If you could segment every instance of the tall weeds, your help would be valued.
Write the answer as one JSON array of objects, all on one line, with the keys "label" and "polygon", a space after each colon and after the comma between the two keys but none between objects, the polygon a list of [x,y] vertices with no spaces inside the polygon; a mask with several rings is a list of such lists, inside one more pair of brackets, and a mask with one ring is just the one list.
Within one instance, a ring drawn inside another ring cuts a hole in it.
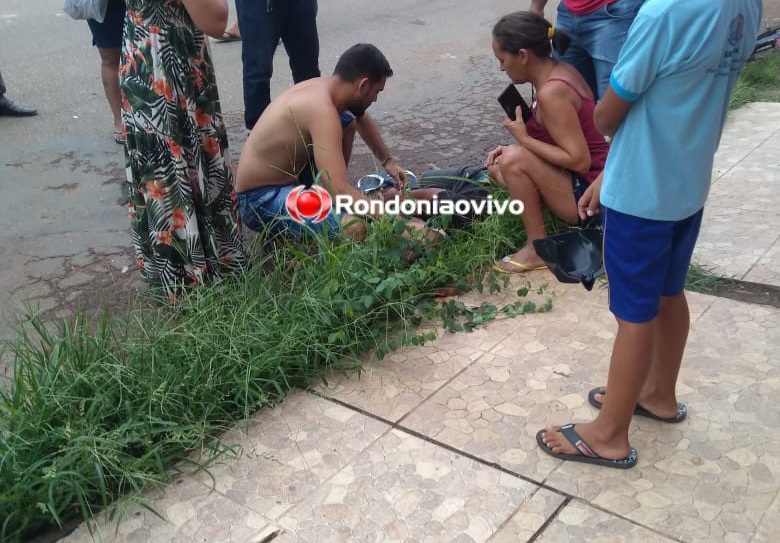
[{"label": "tall weeds", "polygon": [[[175,306],[154,304],[147,298],[126,315],[103,314],[93,320],[81,315],[53,325],[31,315],[20,323],[18,339],[4,344],[14,363],[11,377],[0,389],[0,541],[13,542],[77,516],[86,517],[110,505],[120,496],[142,500],[142,489],[165,482],[167,470],[194,449],[217,446],[213,438],[236,421],[280,400],[293,387],[305,387],[328,369],[360,368],[360,359],[368,350],[382,354],[402,343],[420,344],[435,337],[435,333],[417,328],[423,319],[442,316],[426,295],[431,289],[453,283],[472,284],[474,272],[517,243],[518,219],[492,216],[466,232],[458,232],[435,250],[403,236],[403,223],[386,221],[374,223],[364,244],[319,240],[306,247],[292,245],[266,246],[246,273],[217,285],[190,291]],[[449,304],[446,318],[452,321],[459,309]],[[418,256],[410,265],[404,257],[412,252]],[[461,315],[473,315],[473,310],[461,308]],[[491,279],[490,289],[501,287]]]}]

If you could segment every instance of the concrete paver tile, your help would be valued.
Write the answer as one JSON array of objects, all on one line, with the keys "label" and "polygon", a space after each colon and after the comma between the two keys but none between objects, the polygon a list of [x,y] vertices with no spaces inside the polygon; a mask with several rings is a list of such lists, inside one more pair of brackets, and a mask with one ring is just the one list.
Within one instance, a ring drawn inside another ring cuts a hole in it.
[{"label": "concrete paver tile", "polygon": [[489,543],[516,543],[529,541],[565,500],[565,496],[540,488],[528,501],[523,504],[518,512],[490,539]]},{"label": "concrete paver tile", "polygon": [[689,541],[747,541],[757,528],[776,495],[780,477],[780,399],[776,396],[780,385],[780,361],[775,354],[780,346],[780,310],[717,298],[694,326],[682,370],[677,394],[689,405],[689,418],[681,424],[671,425],[635,417],[629,439],[639,452],[639,465],[627,473],[574,463],[562,463],[547,479],[546,484],[656,530]]},{"label": "concrete paver tile", "polygon": [[432,345],[417,347],[402,348],[379,360],[373,357],[365,363],[360,374],[353,372],[346,375],[329,375],[327,385],[320,385],[316,388],[321,394],[338,400],[390,421],[398,421],[432,394],[466,366],[483,355],[484,351],[467,346],[451,345],[445,340]]},{"label": "concrete paver tile", "polygon": [[[120,524],[100,516],[94,526],[94,541],[106,543],[191,543],[197,541],[212,543],[255,543],[280,530],[263,516],[244,507],[192,480],[180,479],[163,489],[151,492],[149,496],[152,508],[164,518],[136,504],[128,505]],[[71,534],[59,543],[86,543],[93,540],[86,525],[82,524]]]},{"label": "concrete paver tile", "polygon": [[772,504],[766,512],[764,517],[761,522],[753,540],[754,543],[774,543],[780,533],[780,493],[779,491]]},{"label": "concrete paver tile", "polygon": [[291,507],[305,500],[330,477],[389,429],[387,425],[306,392],[294,392],[277,407],[259,411],[248,425],[241,425],[224,434],[222,441],[227,444],[240,446],[241,454],[238,459],[227,458],[224,462],[209,468],[209,473],[198,473],[194,479],[215,489],[237,503],[256,511],[271,519],[275,519]]},{"label": "concrete paver tile", "polygon": [[[746,164],[754,164],[756,168],[761,168],[770,171],[777,172],[780,167],[780,155],[777,151],[778,145],[777,137],[780,136],[780,117],[777,117],[775,126],[776,131],[762,143],[747,157]],[[774,104],[776,108],[779,104]]]},{"label": "concrete paver tile", "polygon": [[718,178],[743,160],[755,149],[760,146],[775,133],[780,125],[780,104],[774,103],[753,103],[730,113],[721,138],[721,143],[715,157],[713,179],[719,184]]},{"label": "concrete paver tile", "polygon": [[[596,311],[591,303],[580,303],[577,298],[571,297],[555,306],[551,312],[524,316],[524,326],[519,327],[488,354],[478,360],[414,411],[403,421],[403,425],[437,440],[537,480],[542,481],[556,466],[556,460],[538,452],[534,436],[537,430],[545,424],[567,422],[572,415],[582,417],[593,415],[585,395],[589,388],[605,381],[615,326],[614,319],[605,308]],[[607,296],[599,291],[595,296]]]},{"label": "concrete paver tile", "polygon": [[[768,167],[765,161],[753,160],[754,152],[745,162],[736,166],[723,176],[718,184],[713,185],[706,205],[730,209],[738,209],[750,212],[770,222],[772,217],[777,215],[777,182],[780,165]],[[731,225],[732,231],[742,231],[742,225],[738,222]],[[751,226],[750,222],[744,226]]]},{"label": "concrete paver tile", "polygon": [[536,541],[540,543],[578,543],[584,541],[593,541],[615,543],[633,543],[639,541],[646,543],[672,543],[673,540],[648,529],[607,513],[575,500],[566,505],[555,519],[546,527],[544,531]]},{"label": "concrete paver tile", "polygon": [[745,276],[743,280],[759,283],[780,286],[780,236],[778,239],[756,263]]},{"label": "concrete paver tile", "polygon": [[[526,325],[526,321],[532,315],[523,315],[510,319],[502,319],[490,322],[485,326],[468,333],[450,333],[440,329],[436,340],[417,347],[403,347],[390,353],[379,361],[373,355],[365,362],[360,375],[355,372],[344,375],[328,376],[328,385],[318,385],[317,390],[324,395],[341,401],[391,421],[398,421],[442,386],[464,368],[475,361],[516,329]],[[539,295],[534,292],[523,298],[518,297],[514,287],[490,296],[480,295],[474,291],[457,298],[464,303],[478,305],[486,301],[500,309],[503,305],[526,299],[542,304],[548,295]]]},{"label": "concrete paver tile", "polygon": [[308,543],[375,541],[396,541],[472,543],[486,542],[497,530],[536,490],[535,485],[397,430],[392,430],[357,457],[301,504],[278,520],[282,527]]},{"label": "concrete paver tile", "polygon": [[282,532],[282,533],[273,539],[272,538],[272,543],[304,543],[303,541],[290,534],[289,532]]},{"label": "concrete paver tile", "polygon": [[703,223],[692,261],[697,264],[712,268],[717,275],[739,279],[743,279],[751,269],[764,255],[768,247],[772,246],[778,239],[778,233],[775,226],[780,218],[780,212],[776,211],[771,215],[729,207],[713,206],[705,207]]}]

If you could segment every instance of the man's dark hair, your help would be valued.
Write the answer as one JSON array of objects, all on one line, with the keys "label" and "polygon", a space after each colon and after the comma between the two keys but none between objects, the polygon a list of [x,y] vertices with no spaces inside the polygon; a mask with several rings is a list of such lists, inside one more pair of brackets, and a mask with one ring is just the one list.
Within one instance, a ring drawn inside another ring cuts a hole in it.
[{"label": "man's dark hair", "polygon": [[364,77],[368,78],[371,83],[375,83],[386,77],[391,77],[393,73],[388,61],[381,51],[373,45],[360,43],[351,47],[341,55],[334,69],[334,74],[343,80],[350,83]]}]

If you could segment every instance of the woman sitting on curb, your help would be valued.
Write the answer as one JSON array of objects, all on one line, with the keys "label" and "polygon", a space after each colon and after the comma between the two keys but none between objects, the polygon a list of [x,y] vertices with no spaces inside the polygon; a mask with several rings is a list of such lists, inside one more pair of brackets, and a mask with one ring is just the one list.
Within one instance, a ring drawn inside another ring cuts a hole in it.
[{"label": "woman sitting on curb", "polygon": [[536,91],[536,100],[532,107],[533,116],[523,123],[520,107],[515,122],[505,115],[504,125],[517,142],[511,145],[498,147],[488,154],[487,163],[491,177],[507,187],[511,198],[523,200],[525,209],[521,216],[527,235],[526,245],[517,252],[497,262],[495,268],[503,273],[521,273],[546,267],[534,249],[532,241],[546,237],[542,203],[556,216],[573,226],[579,223],[577,203],[584,192],[603,170],[609,146],[593,123],[594,97],[583,77],[570,65],[555,61],[551,56],[553,46],[560,55],[565,51],[571,40],[566,34],[556,29],[544,17],[528,12],[515,12],[501,18],[493,29],[492,47],[501,69],[506,72],[513,84],[531,83]]}]

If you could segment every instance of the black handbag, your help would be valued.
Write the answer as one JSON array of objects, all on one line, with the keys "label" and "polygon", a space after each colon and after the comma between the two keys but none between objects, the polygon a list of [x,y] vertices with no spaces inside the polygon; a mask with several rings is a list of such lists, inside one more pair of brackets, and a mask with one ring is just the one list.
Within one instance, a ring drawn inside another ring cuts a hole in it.
[{"label": "black handbag", "polygon": [[592,290],[595,280],[605,274],[603,259],[603,230],[599,228],[582,228],[536,240],[533,243],[535,250],[560,282],[567,283],[581,283],[588,291]]}]

